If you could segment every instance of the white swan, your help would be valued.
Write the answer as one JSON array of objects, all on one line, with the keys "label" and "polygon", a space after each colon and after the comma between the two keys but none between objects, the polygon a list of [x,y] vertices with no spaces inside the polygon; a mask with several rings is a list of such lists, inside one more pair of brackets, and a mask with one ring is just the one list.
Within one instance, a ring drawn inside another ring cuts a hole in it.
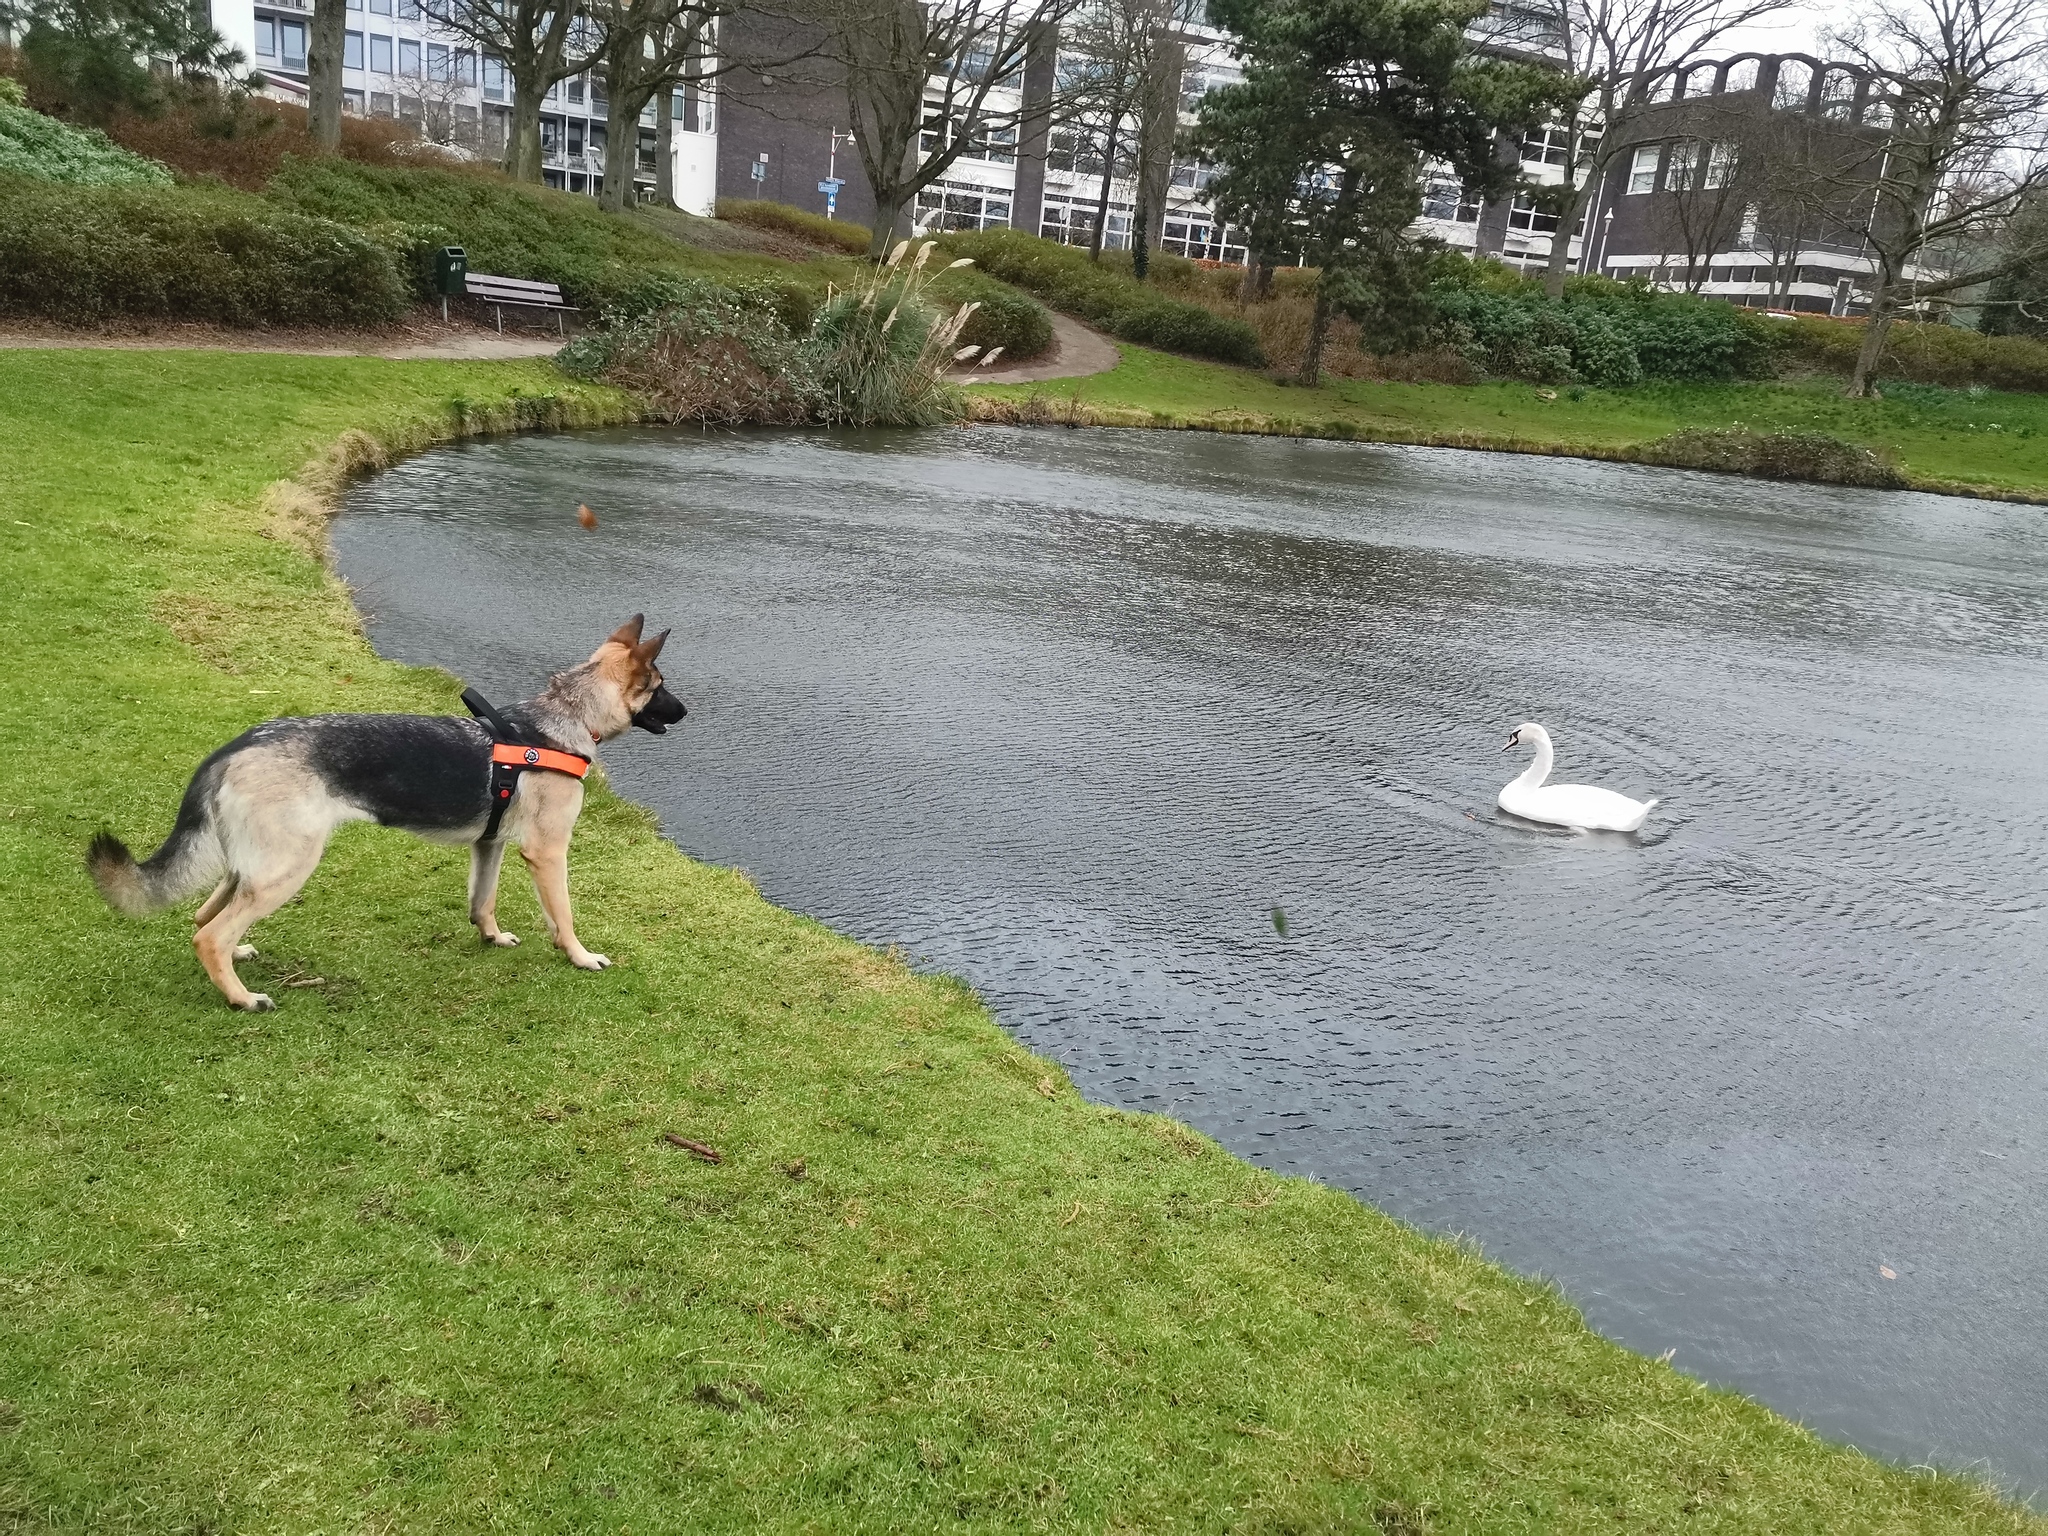
[{"label": "white swan", "polygon": [[1501,790],[1497,802],[1501,810],[1523,819],[1584,830],[1638,831],[1657,801],[1640,802],[1603,788],[1573,784],[1545,785],[1555,760],[1551,739],[1542,724],[1524,723],[1509,736],[1503,752],[1525,744],[1535,747],[1535,758],[1527,770]]}]

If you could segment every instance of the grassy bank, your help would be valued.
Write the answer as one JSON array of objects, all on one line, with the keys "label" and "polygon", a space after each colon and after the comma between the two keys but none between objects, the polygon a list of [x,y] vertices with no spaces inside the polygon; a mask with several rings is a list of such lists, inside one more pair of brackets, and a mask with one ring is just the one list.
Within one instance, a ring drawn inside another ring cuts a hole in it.
[{"label": "grassy bank", "polygon": [[[318,499],[347,468],[466,426],[603,420],[624,404],[527,367],[207,354],[0,354],[5,756],[0,756],[0,1114],[10,1155],[0,1191],[0,1514],[16,1529],[113,1531],[1106,1529],[1280,1531],[2020,1531],[2040,1528],[1959,1480],[1887,1468],[1593,1336],[1554,1294],[1316,1186],[1262,1174],[1174,1124],[1093,1107],[1001,1033],[971,996],[765,904],[740,875],[684,860],[638,809],[595,790],[571,862],[581,931],[619,964],[579,974],[546,952],[530,892],[508,879],[503,914],[526,948],[485,952],[462,921],[463,855],[364,827],[342,834],[302,899],[259,928],[244,976],[283,1005],[255,1019],[226,1012],[193,961],[180,917],[131,924],[101,906],[80,865],[85,838],[104,824],[145,846],[168,829],[185,776],[208,749],[263,716],[328,709],[455,710],[451,679],[378,661],[356,631],[345,595],[304,549]],[[688,615],[680,623],[668,671],[689,697]],[[341,438],[303,489],[273,485]],[[716,1166],[663,1141],[670,1132],[719,1148]]]},{"label": "grassy bank", "polygon": [[1664,384],[1617,391],[1501,383],[1470,385],[1339,380],[1313,390],[1281,385],[1262,374],[1124,346],[1121,367],[1086,379],[978,389],[978,413],[989,419],[1057,420],[1293,434],[1633,459],[1655,440],[1685,429],[1745,428],[1765,432],[1822,433],[1893,457],[1912,484],[1931,489],[2048,500],[2048,396],[1895,385],[1881,401],[1848,401],[1829,383]]}]

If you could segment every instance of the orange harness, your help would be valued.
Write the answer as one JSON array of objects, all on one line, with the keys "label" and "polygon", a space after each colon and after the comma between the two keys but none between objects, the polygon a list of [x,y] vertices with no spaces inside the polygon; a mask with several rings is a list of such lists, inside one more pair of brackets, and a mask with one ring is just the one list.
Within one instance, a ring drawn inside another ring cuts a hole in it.
[{"label": "orange harness", "polygon": [[590,767],[590,760],[578,754],[551,748],[497,742],[492,749],[492,763],[518,769],[543,768],[568,774],[579,779],[586,776]]},{"label": "orange harness", "polygon": [[492,749],[489,813],[480,842],[494,842],[521,772],[541,769],[563,773],[580,780],[589,772],[590,759],[581,754],[506,738],[520,734],[474,689],[464,689],[463,702],[491,730],[494,740]]}]

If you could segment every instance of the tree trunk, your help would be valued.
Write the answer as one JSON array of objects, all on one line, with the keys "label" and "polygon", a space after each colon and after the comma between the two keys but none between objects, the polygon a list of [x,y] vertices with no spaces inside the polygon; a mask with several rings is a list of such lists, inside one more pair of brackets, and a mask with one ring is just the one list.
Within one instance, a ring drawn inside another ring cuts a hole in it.
[{"label": "tree trunk", "polygon": [[1875,377],[1893,317],[1889,284],[1884,284],[1873,297],[1872,309],[1845,394],[1847,398],[1880,398],[1880,393],[1876,386]]},{"label": "tree trunk", "polygon": [[1306,388],[1320,385],[1321,363],[1329,323],[1333,310],[1323,276],[1318,276],[1317,291],[1308,340],[1297,376],[1297,382]]},{"label": "tree trunk", "polygon": [[315,0],[307,55],[309,128],[317,145],[329,154],[339,151],[341,134],[342,90],[346,20],[346,0]]},{"label": "tree trunk", "polygon": [[1119,124],[1113,120],[1106,136],[1104,166],[1094,227],[1091,235],[1089,255],[1091,261],[1099,261],[1103,245],[1110,202]]},{"label": "tree trunk", "polygon": [[664,208],[676,206],[674,189],[673,162],[674,144],[673,140],[676,85],[670,81],[657,94],[656,199]]},{"label": "tree trunk", "polygon": [[644,87],[634,87],[622,93],[614,82],[609,102],[605,156],[604,183],[600,199],[601,206],[614,213],[621,213],[632,203],[640,118],[651,93]]},{"label": "tree trunk", "polygon": [[536,183],[543,181],[540,110],[549,83],[537,72],[528,78],[514,77],[511,112],[504,169],[514,180]]},{"label": "tree trunk", "polygon": [[[1562,299],[1569,261],[1571,235],[1588,203],[1592,178],[1577,189],[1569,207],[1560,213],[1558,227],[1552,234],[1551,245],[1542,280],[1545,294],[1552,299]],[[1590,227],[1586,238],[1592,238]]]},{"label": "tree trunk", "polygon": [[883,260],[902,236],[900,228],[905,219],[905,211],[915,196],[899,183],[894,183],[886,187],[875,186],[876,216],[869,252],[871,258]]},{"label": "tree trunk", "polygon": [[1132,269],[1134,278],[1141,284],[1148,280],[1150,244],[1148,237],[1149,210],[1141,197],[1134,210],[1132,229]]},{"label": "tree trunk", "polygon": [[1239,287],[1239,302],[1246,304],[1254,303],[1260,296],[1261,277],[1266,265],[1258,255],[1248,252],[1248,260]]}]

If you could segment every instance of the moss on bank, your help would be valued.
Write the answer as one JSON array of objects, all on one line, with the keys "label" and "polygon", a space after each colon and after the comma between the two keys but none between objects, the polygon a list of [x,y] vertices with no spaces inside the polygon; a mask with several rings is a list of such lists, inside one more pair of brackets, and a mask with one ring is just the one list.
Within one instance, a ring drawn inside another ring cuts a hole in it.
[{"label": "moss on bank", "polygon": [[[328,709],[454,710],[451,678],[378,660],[359,635],[347,595],[306,551],[325,500],[350,473],[468,426],[594,423],[631,414],[620,398],[566,386],[541,367],[210,354],[0,354],[7,681],[0,708],[0,910],[11,964],[0,970],[0,1117],[10,1150],[0,1277],[0,1510],[19,1527],[60,1530],[885,1529],[2020,1531],[2039,1527],[1961,1480],[1888,1468],[1591,1335],[1557,1295],[1316,1185],[1260,1173],[1175,1123],[1098,1108],[1000,1032],[972,996],[766,904],[741,874],[689,862],[639,809],[597,789],[571,859],[580,927],[618,966],[577,974],[540,946],[484,952],[462,921],[463,855],[366,827],[344,833],[301,900],[259,928],[245,975],[283,1003],[260,1019],[229,1014],[198,970],[176,916],[129,924],[97,902],[78,855],[101,824],[146,843],[167,830],[184,780],[203,753],[259,717]],[[533,933],[533,898],[508,880],[505,920]],[[670,1131],[723,1152],[714,1166],[663,1140]],[[688,697],[687,614],[669,669]]]}]

